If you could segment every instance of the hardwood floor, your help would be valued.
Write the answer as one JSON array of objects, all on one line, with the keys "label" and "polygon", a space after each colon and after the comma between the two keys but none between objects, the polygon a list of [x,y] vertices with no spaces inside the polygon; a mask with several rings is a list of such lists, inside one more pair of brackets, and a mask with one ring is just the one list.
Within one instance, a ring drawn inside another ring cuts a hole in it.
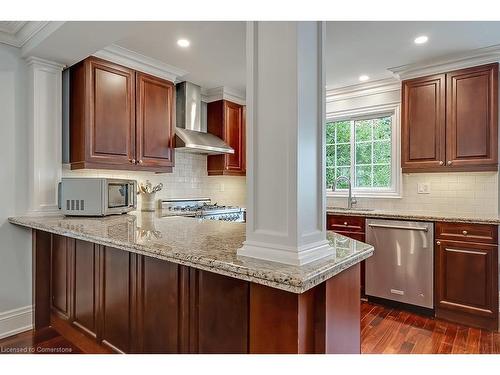
[{"label": "hardwood floor", "polygon": [[500,354],[500,333],[468,327],[387,307],[366,302],[362,302],[361,309],[361,350],[363,354],[401,353],[409,354]]},{"label": "hardwood floor", "polygon": [[31,330],[0,340],[0,354],[75,354],[84,353],[80,348],[67,340],[53,328],[45,328],[38,331]]},{"label": "hardwood floor", "polygon": [[[405,354],[500,354],[500,333],[487,331],[455,324],[440,320],[366,302],[361,303],[361,349],[364,354],[400,353]],[[53,328],[46,328],[37,332],[29,331],[0,340],[0,353],[54,354],[103,353],[102,349],[95,348],[88,344],[85,338],[63,332],[64,336]]]}]

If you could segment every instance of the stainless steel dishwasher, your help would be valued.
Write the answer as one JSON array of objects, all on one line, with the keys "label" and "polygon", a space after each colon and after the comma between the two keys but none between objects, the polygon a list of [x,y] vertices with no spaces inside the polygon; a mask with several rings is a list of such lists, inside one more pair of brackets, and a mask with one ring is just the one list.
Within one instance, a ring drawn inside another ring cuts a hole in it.
[{"label": "stainless steel dishwasher", "polygon": [[365,291],[367,295],[406,303],[427,308],[433,308],[433,223],[427,222],[399,221],[392,220],[366,219],[366,242],[374,246],[375,250],[373,256],[366,260],[366,270]]}]

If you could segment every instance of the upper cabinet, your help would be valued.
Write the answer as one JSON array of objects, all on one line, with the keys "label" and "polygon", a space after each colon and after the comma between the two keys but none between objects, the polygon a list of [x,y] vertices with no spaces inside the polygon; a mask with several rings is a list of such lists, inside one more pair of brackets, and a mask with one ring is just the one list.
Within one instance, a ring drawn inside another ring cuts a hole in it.
[{"label": "upper cabinet", "polygon": [[173,124],[173,107],[174,85],[170,82],[151,76],[141,73],[136,73],[136,148],[137,160],[140,165],[144,167],[171,167],[174,165]]},{"label": "upper cabinet", "polygon": [[402,81],[402,166],[403,172],[481,171],[498,169],[498,63],[431,76]]},{"label": "upper cabinet", "polygon": [[209,155],[207,161],[208,175],[230,175],[245,176],[246,172],[245,129],[245,119],[246,115],[245,106],[225,100],[219,100],[207,104],[207,128],[208,132],[215,135],[225,141],[230,147],[234,149],[234,154],[214,155]]},{"label": "upper cabinet", "polygon": [[136,170],[146,170],[158,172],[171,172],[174,164],[173,137],[173,103],[174,87],[171,82],[147,75],[95,57],[89,57],[71,68],[70,77],[70,160],[72,169],[91,168]]}]

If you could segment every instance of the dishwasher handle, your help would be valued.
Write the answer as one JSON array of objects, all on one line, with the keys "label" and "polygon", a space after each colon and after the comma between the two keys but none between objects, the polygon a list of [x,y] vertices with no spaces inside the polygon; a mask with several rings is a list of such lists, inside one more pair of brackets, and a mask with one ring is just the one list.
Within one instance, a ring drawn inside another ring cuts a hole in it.
[{"label": "dishwasher handle", "polygon": [[410,230],[415,231],[419,231],[428,232],[429,229],[426,227],[410,227],[394,225],[376,224],[369,223],[371,224],[367,224],[371,227],[382,228],[395,229]]}]

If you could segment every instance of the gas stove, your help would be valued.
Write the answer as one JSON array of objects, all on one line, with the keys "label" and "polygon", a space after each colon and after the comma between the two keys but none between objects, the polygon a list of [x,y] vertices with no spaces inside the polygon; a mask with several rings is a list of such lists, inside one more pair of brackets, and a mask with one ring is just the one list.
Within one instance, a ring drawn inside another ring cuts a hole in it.
[{"label": "gas stove", "polygon": [[177,216],[194,217],[205,220],[219,220],[237,222],[245,222],[245,210],[239,207],[220,205],[211,202],[210,198],[191,199],[170,199],[161,201],[162,216]]}]

